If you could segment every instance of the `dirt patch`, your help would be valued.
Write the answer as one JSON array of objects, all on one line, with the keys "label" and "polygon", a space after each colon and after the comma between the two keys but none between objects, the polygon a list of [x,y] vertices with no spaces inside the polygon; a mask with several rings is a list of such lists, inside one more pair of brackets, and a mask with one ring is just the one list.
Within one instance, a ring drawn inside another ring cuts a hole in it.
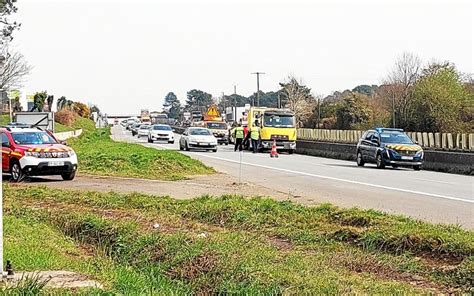
[{"label": "dirt patch", "polygon": [[180,265],[172,268],[168,273],[173,278],[177,278],[186,280],[191,281],[203,275],[218,271],[219,262],[218,259],[218,255],[212,252],[204,252],[184,262]]},{"label": "dirt patch", "polygon": [[393,280],[406,283],[416,287],[432,290],[437,293],[449,294],[459,292],[458,289],[442,285],[431,281],[423,276],[406,272],[401,272],[379,263],[372,257],[368,256],[361,261],[351,260],[345,260],[347,254],[344,254],[336,259],[337,263],[343,266],[350,271],[358,273],[368,273],[382,280]]},{"label": "dirt patch", "polygon": [[267,240],[270,244],[276,248],[281,251],[288,251],[292,249],[293,247],[293,245],[290,240],[285,239],[273,236],[271,236],[267,238]]},{"label": "dirt patch", "polygon": [[210,176],[198,176],[182,181],[165,181],[131,178],[113,177],[82,175],[76,177],[73,181],[65,182],[55,176],[40,178],[29,178],[25,180],[23,184],[29,186],[45,186],[63,189],[76,189],[89,191],[93,190],[96,191],[107,192],[112,191],[124,193],[130,193],[135,192],[157,196],[169,196],[178,199],[189,199],[204,195],[212,195],[216,196],[227,195],[260,196],[270,196],[281,199],[286,199],[289,195],[267,188],[248,183],[237,184],[234,178],[228,175],[218,173]]}]

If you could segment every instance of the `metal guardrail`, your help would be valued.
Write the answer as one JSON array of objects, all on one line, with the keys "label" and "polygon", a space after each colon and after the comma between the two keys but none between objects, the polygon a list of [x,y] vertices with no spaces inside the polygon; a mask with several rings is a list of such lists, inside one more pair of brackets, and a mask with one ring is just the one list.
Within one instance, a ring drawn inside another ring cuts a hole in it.
[{"label": "metal guardrail", "polygon": [[[407,135],[414,141],[424,148],[432,149],[451,150],[460,150],[474,152],[474,134],[469,133],[438,133],[416,132],[406,132]],[[297,138],[303,140],[308,140],[339,143],[357,143],[364,131],[359,130],[340,130],[318,129],[297,129]]]}]

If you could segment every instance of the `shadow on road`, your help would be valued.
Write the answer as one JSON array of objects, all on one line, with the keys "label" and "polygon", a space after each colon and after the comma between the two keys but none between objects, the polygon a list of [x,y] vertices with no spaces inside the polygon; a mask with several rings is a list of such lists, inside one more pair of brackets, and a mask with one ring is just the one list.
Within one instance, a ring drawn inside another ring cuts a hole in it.
[{"label": "shadow on road", "polygon": [[[20,182],[27,183],[44,183],[59,182],[63,181],[61,178],[57,179],[50,178],[38,177],[33,176],[31,177],[26,177]],[[3,181],[7,182],[11,182],[11,176],[7,174],[2,174]]]}]

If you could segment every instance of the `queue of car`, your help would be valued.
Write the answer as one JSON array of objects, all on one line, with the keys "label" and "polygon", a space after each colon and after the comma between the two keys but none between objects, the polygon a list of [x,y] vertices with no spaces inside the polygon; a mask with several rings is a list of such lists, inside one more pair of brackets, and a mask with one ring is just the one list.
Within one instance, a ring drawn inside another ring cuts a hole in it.
[{"label": "queue of car", "polygon": [[[203,150],[217,152],[217,147],[219,143],[219,139],[215,135],[209,128],[203,127],[188,127],[181,136],[179,142],[179,149],[188,151],[193,150]],[[142,123],[133,121],[131,122],[122,122],[122,126],[131,131],[132,136],[137,136],[138,138],[147,137],[148,143],[152,143],[160,141],[166,142],[173,145],[175,142],[174,132],[170,126],[166,124],[158,124]]]}]

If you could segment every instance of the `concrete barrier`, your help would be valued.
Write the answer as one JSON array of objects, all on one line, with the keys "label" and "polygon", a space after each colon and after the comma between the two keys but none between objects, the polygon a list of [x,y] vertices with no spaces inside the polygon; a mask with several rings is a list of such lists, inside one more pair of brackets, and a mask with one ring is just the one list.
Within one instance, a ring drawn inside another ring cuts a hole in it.
[{"label": "concrete barrier", "polygon": [[80,136],[82,133],[82,129],[77,129],[79,130],[65,132],[55,133],[54,134],[54,135],[58,140],[63,141],[67,139]]},{"label": "concrete barrier", "polygon": [[[406,132],[407,136],[424,148],[431,149],[453,150],[470,151],[474,152],[474,134],[442,133],[420,132]],[[340,130],[318,129],[297,129],[297,139],[316,141],[325,141],[335,143],[357,143],[360,138],[361,138],[363,131],[359,130]]]},{"label": "concrete barrier", "polygon": [[[438,150],[425,150],[423,169],[461,174],[474,175],[474,153],[464,152],[436,151]],[[348,143],[338,143],[322,142],[303,140],[298,140],[296,153],[315,156],[355,161],[356,157],[356,145]]]}]

